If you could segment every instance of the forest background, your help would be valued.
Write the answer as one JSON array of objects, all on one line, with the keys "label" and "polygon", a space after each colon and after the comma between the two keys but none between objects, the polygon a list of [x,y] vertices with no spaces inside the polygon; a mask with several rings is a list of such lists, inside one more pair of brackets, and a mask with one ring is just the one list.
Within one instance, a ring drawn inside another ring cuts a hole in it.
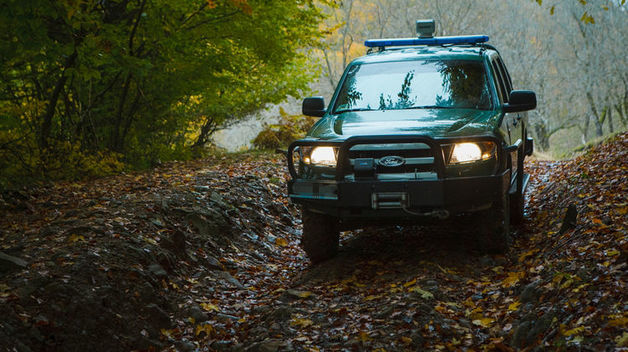
[{"label": "forest background", "polygon": [[[0,190],[42,180],[83,178],[145,168],[167,161],[200,157],[210,150],[213,135],[291,97],[319,94],[329,99],[347,62],[365,53],[364,40],[370,38],[414,36],[415,19],[435,18],[438,35],[488,34],[509,68],[516,88],[536,90],[539,106],[530,116],[530,130],[540,151],[559,157],[595,139],[628,128],[628,75],[627,58],[628,8],[624,0],[516,0],[452,0],[430,1],[404,0],[275,0],[116,0],[9,0],[0,5]],[[279,124],[266,127],[267,146],[297,137],[311,121],[282,112]]]}]

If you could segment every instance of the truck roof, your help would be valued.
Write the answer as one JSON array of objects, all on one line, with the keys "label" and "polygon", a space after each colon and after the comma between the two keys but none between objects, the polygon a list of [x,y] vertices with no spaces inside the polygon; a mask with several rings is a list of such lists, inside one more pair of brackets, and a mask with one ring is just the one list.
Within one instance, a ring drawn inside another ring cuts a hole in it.
[{"label": "truck roof", "polygon": [[453,45],[451,46],[436,46],[388,47],[384,50],[379,51],[375,50],[367,55],[358,58],[352,61],[352,64],[361,64],[381,62],[401,61],[410,60],[440,59],[447,60],[455,59],[464,60],[482,60],[483,53],[493,49],[486,46]]}]

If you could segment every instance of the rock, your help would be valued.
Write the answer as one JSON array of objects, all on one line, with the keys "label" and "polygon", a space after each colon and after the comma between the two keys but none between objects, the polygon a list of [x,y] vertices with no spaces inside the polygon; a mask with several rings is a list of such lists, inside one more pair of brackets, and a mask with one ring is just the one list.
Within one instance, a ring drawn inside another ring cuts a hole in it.
[{"label": "rock", "polygon": [[13,270],[18,269],[24,268],[28,266],[28,263],[22,259],[3,253],[5,252],[0,252],[0,273],[8,272]]},{"label": "rock", "polygon": [[540,283],[539,279],[525,286],[521,294],[520,295],[520,301],[523,303],[528,303],[537,301],[539,297],[540,297],[542,292],[539,287]]},{"label": "rock", "polygon": [[148,268],[149,272],[159,279],[159,280],[168,278],[168,274],[162,266],[158,264],[152,264],[148,266]]}]

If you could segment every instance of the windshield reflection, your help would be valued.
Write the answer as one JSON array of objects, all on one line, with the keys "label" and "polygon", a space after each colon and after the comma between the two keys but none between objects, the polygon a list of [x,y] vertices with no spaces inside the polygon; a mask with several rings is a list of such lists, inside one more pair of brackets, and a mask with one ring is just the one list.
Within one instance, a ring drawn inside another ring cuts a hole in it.
[{"label": "windshield reflection", "polygon": [[464,60],[416,61],[357,64],[350,67],[336,101],[334,113],[353,111],[414,109],[435,109],[462,108],[486,110],[491,108],[491,97],[485,72],[484,67],[481,61]]}]

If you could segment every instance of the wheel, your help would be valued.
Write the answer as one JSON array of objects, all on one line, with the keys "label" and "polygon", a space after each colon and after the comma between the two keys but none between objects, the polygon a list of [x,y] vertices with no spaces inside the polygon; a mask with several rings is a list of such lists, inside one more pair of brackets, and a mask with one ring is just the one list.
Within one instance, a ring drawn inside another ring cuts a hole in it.
[{"label": "wheel", "polygon": [[524,211],[525,193],[522,193],[518,195],[514,195],[510,200],[510,223],[513,225],[519,225],[523,223],[524,217]]},{"label": "wheel", "polygon": [[476,216],[480,223],[479,228],[480,232],[478,240],[480,249],[483,253],[492,254],[503,254],[507,252],[510,244],[510,236],[509,232],[510,218],[509,195],[506,193],[492,204],[491,208]]},{"label": "wheel", "polygon": [[315,264],[334,257],[337,253],[339,245],[339,231],[337,219],[328,215],[314,213],[306,209],[301,209],[303,229],[301,241],[301,246],[312,263]]}]

